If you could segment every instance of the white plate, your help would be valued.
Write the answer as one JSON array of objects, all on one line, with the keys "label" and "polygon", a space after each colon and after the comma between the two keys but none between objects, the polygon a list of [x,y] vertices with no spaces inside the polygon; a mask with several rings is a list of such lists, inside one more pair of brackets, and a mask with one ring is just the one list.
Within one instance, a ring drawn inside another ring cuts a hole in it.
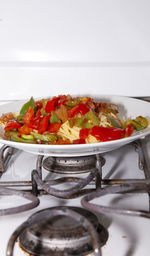
[{"label": "white plate", "polygon": [[[91,144],[69,145],[49,145],[31,144],[21,143],[0,139],[0,143],[11,146],[18,149],[26,151],[31,153],[44,155],[55,156],[78,156],[91,155],[99,153],[102,153],[116,149],[135,140],[143,138],[150,133],[150,124],[149,127],[144,130],[140,131],[136,131],[131,137],[121,139],[112,141],[95,143]],[[130,118],[134,118],[137,116],[141,115],[148,118],[150,122],[150,103],[144,101],[126,97],[118,96],[102,96],[104,95],[99,96],[89,95],[93,98],[96,98],[102,101],[106,102],[110,102],[119,105],[119,109],[120,117]],[[6,104],[0,106],[0,116],[4,113],[11,112],[18,112],[21,108],[25,101],[16,101],[12,103]]]}]

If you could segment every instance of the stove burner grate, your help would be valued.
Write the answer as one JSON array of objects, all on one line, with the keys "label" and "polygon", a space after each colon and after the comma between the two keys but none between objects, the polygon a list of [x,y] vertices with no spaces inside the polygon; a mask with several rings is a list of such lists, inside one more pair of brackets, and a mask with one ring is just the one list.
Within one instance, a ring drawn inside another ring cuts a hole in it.
[{"label": "stove burner grate", "polygon": [[97,217],[92,213],[85,209],[77,207],[64,207],[59,206],[42,210],[32,215],[27,221],[22,224],[22,231],[19,227],[14,233],[10,239],[8,245],[7,252],[10,252],[12,244],[17,237],[15,237],[19,230],[19,242],[20,246],[24,251],[30,255],[48,256],[49,255],[53,256],[84,255],[101,255],[100,249],[106,242],[108,238],[108,233],[106,229],[99,223]]},{"label": "stove burner grate", "polygon": [[[92,205],[90,201],[97,197],[104,196],[102,195],[107,194],[133,192],[143,192],[148,194],[149,198],[149,208],[150,206],[150,166],[148,154],[145,142],[146,138],[140,141],[136,141],[131,144],[137,152],[139,157],[139,169],[143,170],[145,177],[144,179],[110,179],[102,178],[102,167],[105,161],[101,155],[90,156],[75,158],[59,158],[49,157],[44,160],[44,156],[40,155],[38,156],[36,165],[36,169],[32,171],[31,176],[32,176],[30,181],[0,181],[0,194],[2,195],[6,194],[6,195],[10,194],[10,191],[18,195],[25,197],[26,196],[32,202],[28,204],[27,203],[27,207],[22,206],[17,209],[5,209],[0,212],[1,215],[10,214],[28,209],[28,207],[32,208],[36,206],[39,202],[38,195],[47,194],[54,196],[58,198],[69,199],[81,196],[88,194],[88,196],[83,198],[82,205],[88,209],[92,209],[93,211],[102,212],[117,213],[131,215],[142,216],[150,218],[150,210],[144,213],[141,210],[137,212],[129,210],[116,210],[113,208],[106,208],[102,206],[98,207],[96,205]],[[0,175],[2,176],[5,171],[6,171],[9,160],[14,150],[8,147],[9,146],[4,146],[0,151]],[[48,166],[49,169],[55,166],[55,172],[60,171],[64,176],[53,179],[49,178],[45,180],[42,176],[43,176],[43,166]],[[75,183],[75,185],[70,187],[66,189],[57,189],[56,186],[67,182],[70,183]],[[73,170],[73,174],[76,173],[77,169],[85,164],[87,167],[81,168],[81,172],[74,176],[70,176],[70,177],[66,175],[67,171]],[[79,174],[86,171],[88,164],[91,168],[86,177],[79,177]],[[24,189],[27,185],[29,188],[24,194]],[[19,187],[23,189],[12,190],[13,187],[17,188]],[[69,167],[65,167],[65,166],[69,164]],[[108,187],[108,190],[106,186],[110,187],[110,190]],[[49,167],[50,162],[50,168]]]}]

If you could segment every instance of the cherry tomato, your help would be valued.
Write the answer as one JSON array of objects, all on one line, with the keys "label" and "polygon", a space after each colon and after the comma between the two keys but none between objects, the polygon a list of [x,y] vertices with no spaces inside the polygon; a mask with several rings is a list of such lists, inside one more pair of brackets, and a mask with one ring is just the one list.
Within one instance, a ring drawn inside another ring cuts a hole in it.
[{"label": "cherry tomato", "polygon": [[43,103],[41,101],[37,101],[36,104],[36,109],[41,109],[43,107]]}]

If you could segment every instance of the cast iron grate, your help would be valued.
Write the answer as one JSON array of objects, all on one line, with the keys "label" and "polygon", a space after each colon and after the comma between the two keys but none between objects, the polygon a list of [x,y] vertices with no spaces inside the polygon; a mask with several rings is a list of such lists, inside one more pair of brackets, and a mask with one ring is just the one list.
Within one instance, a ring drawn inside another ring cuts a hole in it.
[{"label": "cast iron grate", "polygon": [[[25,205],[6,209],[0,210],[0,215],[12,214],[30,209],[36,207],[39,203],[40,195],[45,194],[51,195],[59,198],[68,199],[84,196],[81,202],[84,207],[101,212],[127,214],[144,216],[150,218],[150,211],[146,212],[141,211],[123,210],[117,210],[107,207],[101,207],[91,208],[90,200],[111,193],[123,193],[137,191],[149,193],[149,206],[150,204],[150,164],[144,140],[140,140],[132,143],[138,154],[139,162],[139,168],[144,171],[145,179],[102,179],[102,170],[105,160],[101,155],[88,156],[71,159],[71,158],[45,158],[41,154],[37,158],[36,168],[31,172],[31,180],[27,181],[0,181],[0,195],[17,195],[28,199],[30,202]],[[17,150],[4,145],[0,151],[0,171],[1,177],[7,170],[7,166],[11,157],[15,152]],[[55,179],[44,180],[42,176],[42,169],[43,167],[56,173],[60,172],[65,175]],[[73,184],[71,188],[63,189],[57,189],[56,185],[64,184],[66,183]],[[82,178],[80,176],[80,170],[81,168],[81,173],[86,172],[86,177]],[[65,174],[74,174],[76,176],[69,176]],[[28,186],[28,190],[24,189]]]}]

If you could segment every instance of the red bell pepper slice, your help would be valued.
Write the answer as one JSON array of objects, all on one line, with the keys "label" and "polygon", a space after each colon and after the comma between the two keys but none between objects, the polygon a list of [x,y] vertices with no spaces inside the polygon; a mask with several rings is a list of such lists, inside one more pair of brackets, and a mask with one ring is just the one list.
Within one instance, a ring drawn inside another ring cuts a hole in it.
[{"label": "red bell pepper slice", "polygon": [[62,105],[66,105],[65,104],[67,101],[67,99],[61,99],[60,101],[59,99],[58,106]]},{"label": "red bell pepper slice", "polygon": [[48,132],[51,133],[57,133],[61,126],[61,123],[51,123],[48,128]]},{"label": "red bell pepper slice", "polygon": [[88,107],[84,104],[83,103],[79,103],[78,105],[79,107],[79,111],[81,115],[85,115],[88,111],[89,113],[89,107]]},{"label": "red bell pepper slice", "polygon": [[38,130],[39,128],[40,123],[41,119],[41,117],[34,117],[32,120],[32,121],[30,125],[31,128],[34,129]]},{"label": "red bell pepper slice", "polygon": [[33,129],[34,129],[38,130],[39,128],[40,123],[42,118],[41,116],[42,116],[40,109],[39,108],[36,112],[36,114],[32,119],[29,126],[30,127]]},{"label": "red bell pepper slice", "polygon": [[78,113],[79,113],[79,105],[76,106],[68,110],[68,118],[72,118],[73,117]]},{"label": "red bell pepper slice", "polygon": [[73,144],[86,144],[86,143],[85,139],[75,139],[77,140],[73,140]]},{"label": "red bell pepper slice", "polygon": [[14,120],[9,120],[11,121],[8,121],[5,127],[5,131],[11,130],[13,129],[17,129],[22,126],[21,125],[21,124]]},{"label": "red bell pepper slice", "polygon": [[24,123],[28,126],[30,126],[32,120],[34,116],[34,111],[31,106],[30,106],[27,111],[24,117]]},{"label": "red bell pepper slice", "polygon": [[95,126],[91,129],[90,134],[95,137],[99,140],[105,142],[103,141],[108,141],[120,139],[124,137],[125,133],[124,129],[111,127],[103,127]]},{"label": "red bell pepper slice", "polygon": [[88,137],[90,130],[88,128],[84,128],[80,130],[79,135],[80,139],[86,139]]},{"label": "red bell pepper slice", "polygon": [[125,129],[125,137],[130,137],[134,130],[134,127],[130,124],[128,124]]},{"label": "red bell pepper slice", "polygon": [[39,124],[39,126],[38,133],[42,134],[43,133],[47,130],[49,123],[49,121],[50,115],[49,115],[42,117],[42,118]]},{"label": "red bell pepper slice", "polygon": [[73,107],[72,108],[68,110],[68,117],[70,118],[74,117],[77,113],[81,113],[79,114],[84,115],[88,112],[89,112],[89,108],[84,104],[83,103],[79,103],[77,106]]},{"label": "red bell pepper slice", "polygon": [[27,135],[28,135],[34,130],[32,128],[27,126],[28,125],[24,125],[19,128],[18,129],[19,133]]},{"label": "red bell pepper slice", "polygon": [[45,111],[46,113],[50,113],[55,110],[55,106],[56,106],[58,102],[58,98],[53,98],[55,99],[48,100],[45,107]]},{"label": "red bell pepper slice", "polygon": [[36,112],[35,116],[40,118],[42,115],[41,110],[39,108]]}]

